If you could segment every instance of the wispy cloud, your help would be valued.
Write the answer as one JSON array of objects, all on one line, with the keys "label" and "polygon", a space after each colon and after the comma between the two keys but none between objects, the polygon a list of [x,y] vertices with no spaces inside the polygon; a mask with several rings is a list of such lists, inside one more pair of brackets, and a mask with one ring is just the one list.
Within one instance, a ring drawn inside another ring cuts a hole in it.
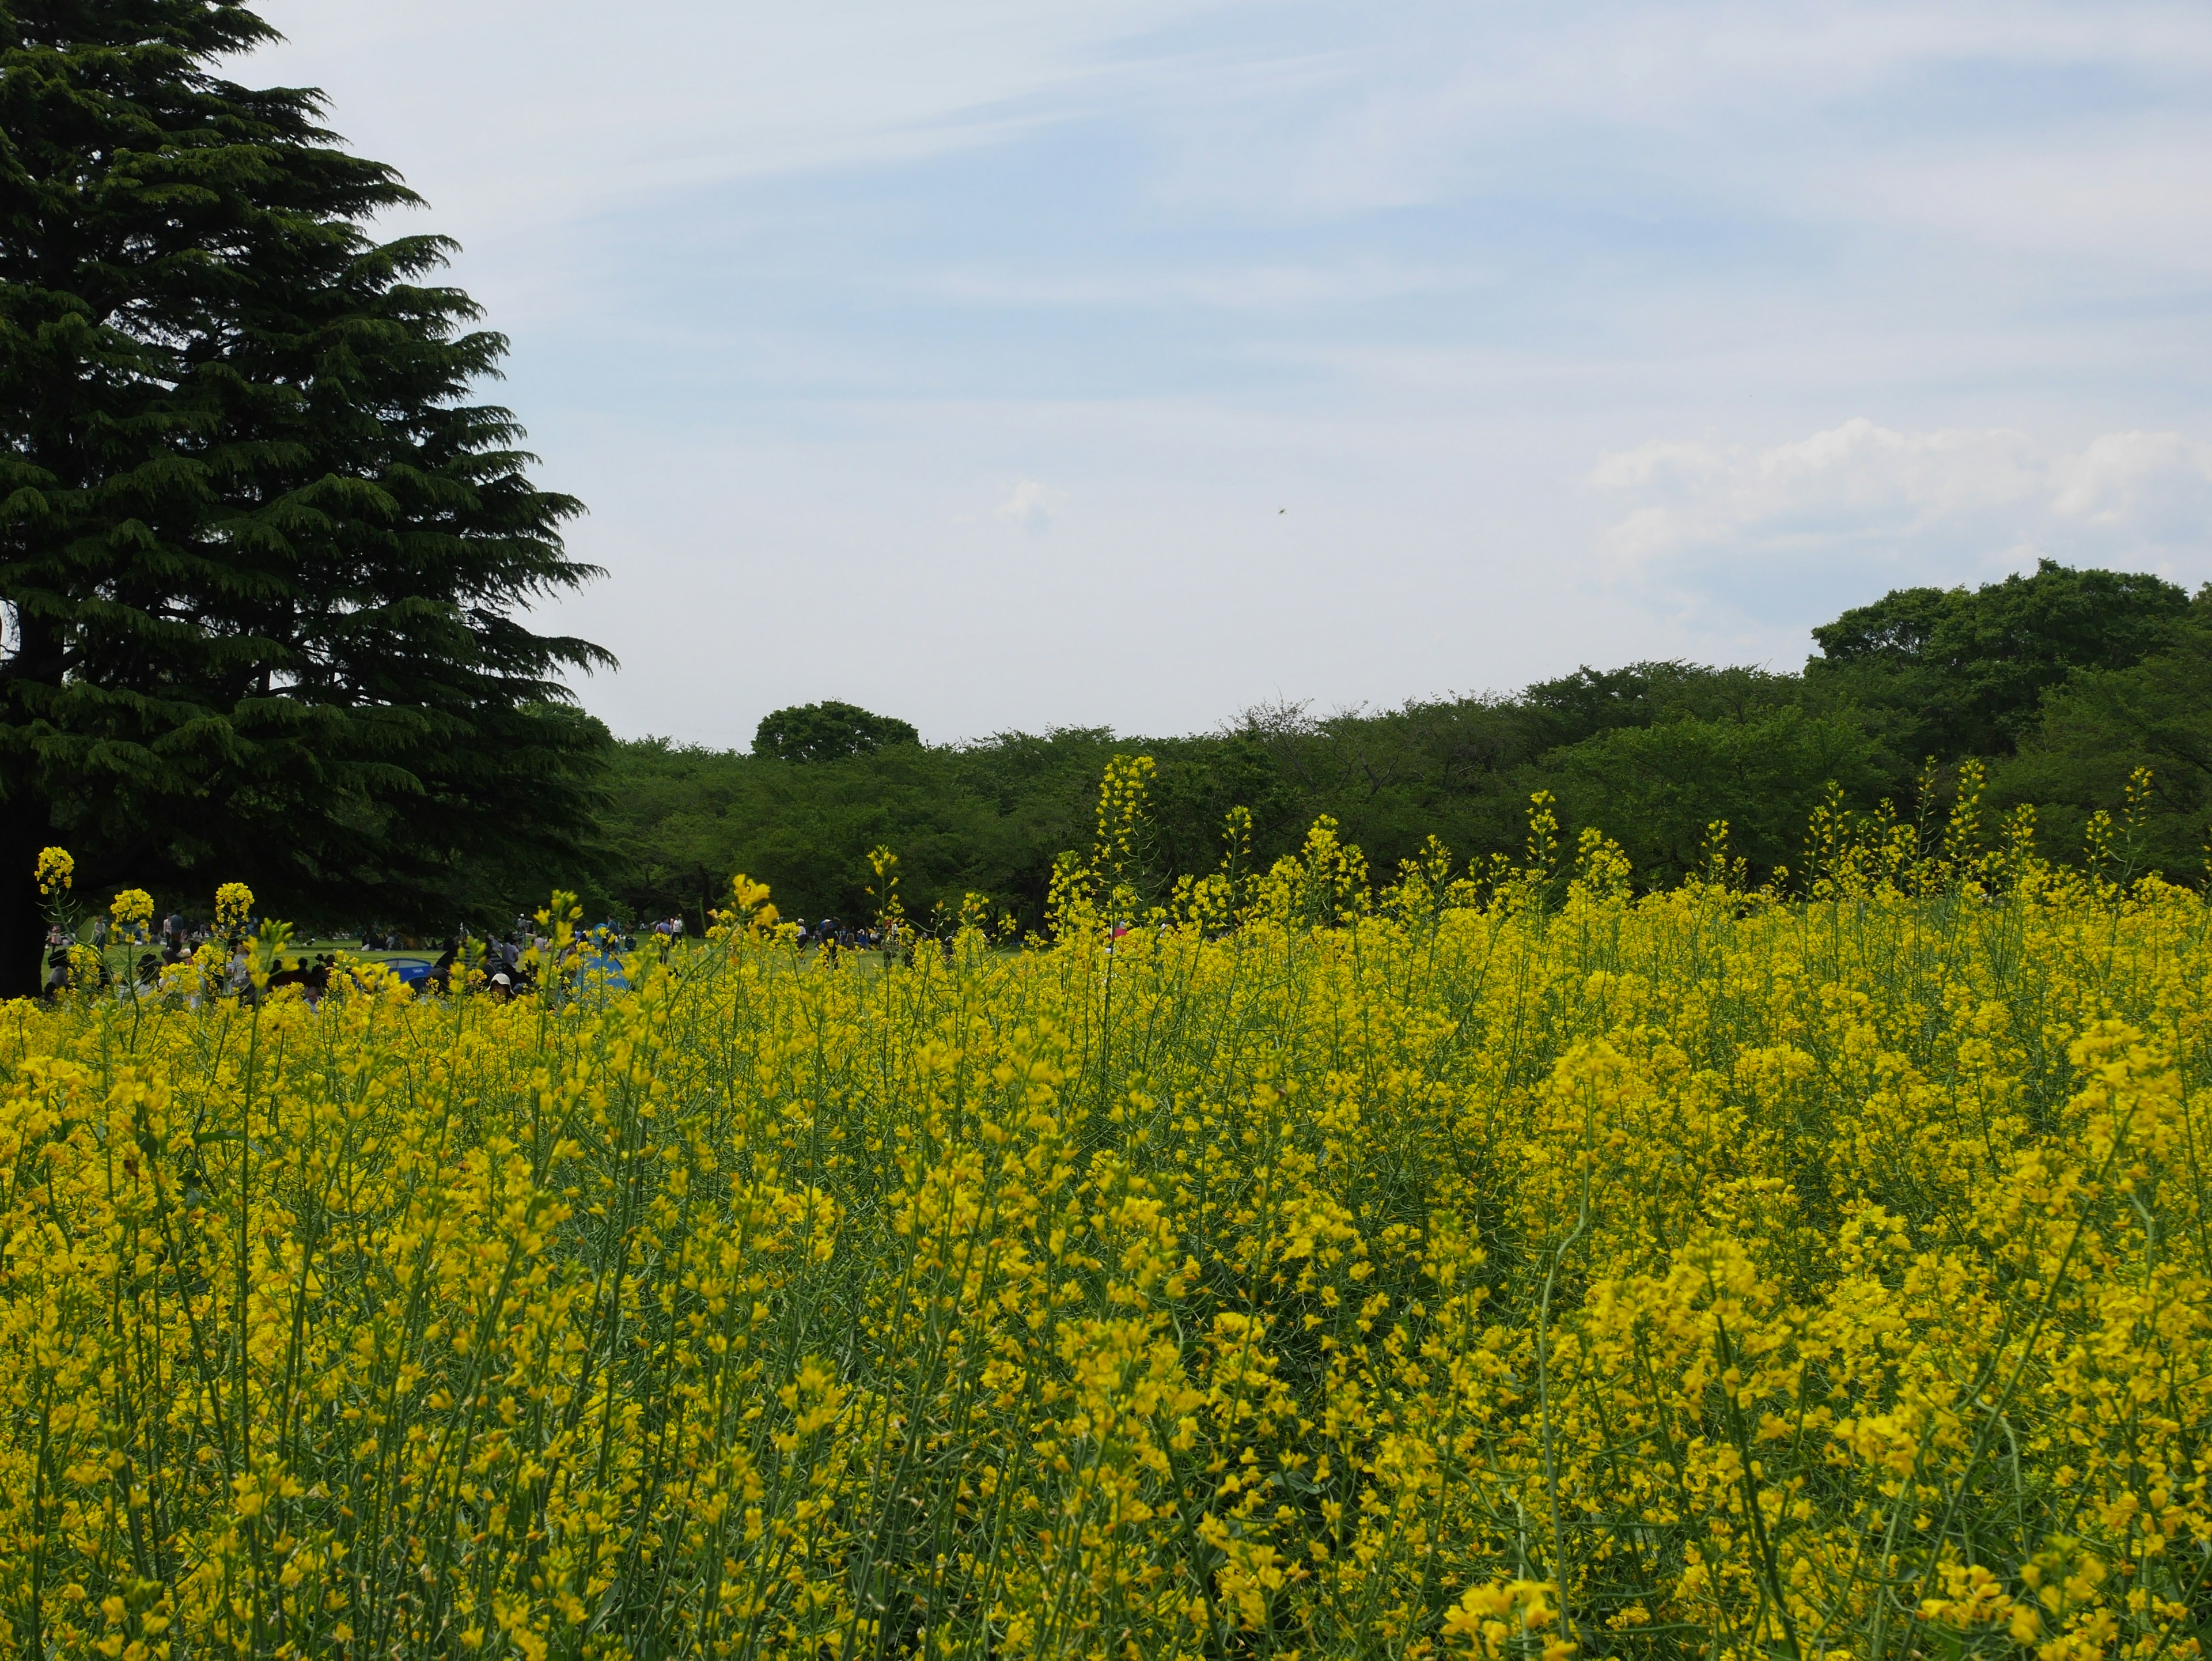
[{"label": "wispy cloud", "polygon": [[381,0],[373,8],[331,7],[319,0],[265,0],[261,9],[294,42],[277,60],[339,88],[374,81],[381,97],[344,100],[336,124],[381,154],[409,152],[410,171],[448,211],[463,210],[478,227],[580,218],[651,195],[673,198],[726,181],[902,162],[967,145],[1012,141],[1040,122],[1066,120],[1098,104],[1134,67],[1121,44],[1170,21],[1198,17],[1231,0],[941,0],[924,9],[873,0],[823,0],[802,8],[734,7],[708,0],[632,0],[617,16],[589,0]]},{"label": "wispy cloud", "polygon": [[951,269],[933,278],[933,286],[948,299],[972,304],[1059,309],[1201,307],[1249,313],[1297,313],[1317,307],[1365,303],[1455,292],[1495,278],[1495,271],[1482,266],[1450,266],[1365,258],[1304,265],[1259,264],[1200,269],[1050,272]]},{"label": "wispy cloud", "polygon": [[2212,445],[2174,432],[2105,434],[2078,450],[2050,450],[2025,432],[2002,429],[1899,431],[1861,417],[1802,439],[1763,447],[1660,441],[1604,456],[1588,481],[1627,510],[1608,527],[1606,544],[1622,571],[1645,583],[1683,582],[1718,599],[1813,584],[1954,581],[2031,563],[2043,555],[2159,569],[2202,566],[2212,518]]},{"label": "wispy cloud", "polygon": [[[2212,14],[2197,0],[834,0],[781,10],[682,0],[386,0],[372,8],[264,0],[295,42],[240,73],[330,88],[336,127],[405,171],[469,250],[459,273],[517,344],[507,387],[554,483],[592,502],[577,547],[615,573],[570,619],[633,666],[587,696],[621,727],[680,732],[708,709],[742,735],[763,711],[893,663],[913,633],[1033,643],[870,691],[939,734],[1068,719],[1200,728],[1261,696],[1376,703],[1656,652],[1790,660],[1810,624],[1897,581],[1976,580],[2048,553],[2212,577],[2205,443],[2212,420]],[[1107,572],[1153,660],[1059,648],[1067,618],[1093,618]],[[720,649],[726,612],[775,619],[744,654]],[[842,651],[825,662],[811,622],[833,617]]]}]

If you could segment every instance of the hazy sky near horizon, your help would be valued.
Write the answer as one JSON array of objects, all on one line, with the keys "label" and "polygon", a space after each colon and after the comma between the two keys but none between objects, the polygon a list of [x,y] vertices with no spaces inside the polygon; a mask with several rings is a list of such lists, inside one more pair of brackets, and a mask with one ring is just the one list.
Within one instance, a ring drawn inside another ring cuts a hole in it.
[{"label": "hazy sky near horizon", "polygon": [[1985,581],[2046,556],[2212,580],[2212,9],[2149,1],[1344,0],[820,0],[802,8],[714,0],[265,0],[289,42],[234,67],[241,79],[321,86],[353,147],[398,166],[429,204],[394,227],[455,237],[458,277],[514,342],[504,400],[530,428],[542,482],[588,502],[571,546],[609,575],[541,618],[606,644],[623,662],[579,690],[617,731],[742,747],[770,708],[836,697],[913,720],[933,741],[1074,723],[1156,734],[1208,728],[1258,702],[1381,705],[1654,656],[1797,666],[1811,625],[1895,585]]}]

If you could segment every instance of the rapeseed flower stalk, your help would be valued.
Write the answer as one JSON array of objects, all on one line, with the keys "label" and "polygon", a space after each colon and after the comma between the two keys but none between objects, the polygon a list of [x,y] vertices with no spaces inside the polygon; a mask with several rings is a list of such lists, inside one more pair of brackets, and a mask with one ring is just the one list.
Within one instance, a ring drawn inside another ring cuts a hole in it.
[{"label": "rapeseed flower stalk", "polygon": [[227,882],[218,886],[215,898],[215,920],[217,933],[228,936],[242,934],[251,923],[255,897],[250,887],[240,882]]},{"label": "rapeseed flower stalk", "polygon": [[1557,801],[1550,791],[1540,789],[1531,796],[1527,849],[1527,869],[1533,873],[1548,874],[1556,867],[1559,847],[1559,824],[1556,812]]},{"label": "rapeseed flower stalk", "polygon": [[1117,882],[1127,879],[1138,856],[1151,782],[1157,770],[1152,757],[1116,755],[1109,761],[1102,784],[1097,808],[1096,834],[1097,867]]},{"label": "rapeseed flower stalk", "polygon": [[763,934],[774,930],[779,923],[779,911],[769,901],[770,888],[739,873],[732,879],[728,904],[711,913],[710,938],[720,939],[736,934]]},{"label": "rapeseed flower stalk", "polygon": [[65,849],[50,846],[41,850],[36,861],[35,879],[41,895],[51,900],[66,895],[73,885],[75,861]]},{"label": "rapeseed flower stalk", "polygon": [[62,960],[66,966],[61,983],[70,986],[95,985],[101,978],[101,957],[97,946],[77,940],[82,910],[71,897],[75,874],[74,857],[64,848],[51,846],[42,849],[35,861],[34,876],[41,898],[41,905],[51,928],[58,931],[66,943]]},{"label": "rapeseed flower stalk", "polygon": [[894,938],[904,920],[904,910],[898,891],[898,856],[887,847],[878,846],[867,855],[872,880],[869,889],[876,925]]},{"label": "rapeseed flower stalk", "polygon": [[[1805,897],[1748,890],[1717,833],[1705,877],[1639,895],[1617,846],[1584,834],[1565,869],[1551,803],[1537,801],[1528,860],[1467,874],[1433,847],[1379,894],[1335,826],[1252,882],[1232,823],[1225,867],[1119,936],[1100,924],[1142,863],[1141,776],[1121,775],[1093,850],[1060,873],[1052,940],[987,950],[979,897],[957,949],[840,974],[799,953],[760,884],[738,878],[706,943],[629,959],[626,990],[425,998],[364,967],[322,997],[217,998],[180,972],[136,1001],[88,996],[0,1013],[0,1606],[12,1653],[85,1657],[1223,1656],[2194,1661],[2212,1593],[2212,1222],[2203,1168],[2212,1094],[2212,913],[2192,891],[2042,865],[2023,821],[1984,850],[1978,823],[1826,810],[1808,840]],[[573,897],[538,914],[555,965],[580,952]]]},{"label": "rapeseed flower stalk", "polygon": [[118,892],[109,907],[111,922],[119,935],[134,941],[143,939],[153,919],[153,899],[147,891],[140,889],[126,889]]}]

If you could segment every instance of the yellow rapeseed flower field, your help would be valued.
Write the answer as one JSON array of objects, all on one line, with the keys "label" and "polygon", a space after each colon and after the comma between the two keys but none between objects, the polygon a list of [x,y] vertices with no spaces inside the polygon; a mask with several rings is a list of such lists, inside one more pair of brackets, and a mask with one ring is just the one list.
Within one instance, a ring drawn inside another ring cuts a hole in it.
[{"label": "yellow rapeseed flower field", "polygon": [[1941,839],[1825,813],[1794,896],[1744,887],[1718,846],[1705,880],[1641,897],[1601,838],[1560,861],[1543,802],[1526,862],[1456,875],[1441,850],[1380,891],[1327,824],[1272,872],[1223,871],[1150,907],[1136,893],[1145,767],[1109,778],[1095,859],[1061,866],[1053,941],[996,950],[975,927],[877,975],[799,953],[744,881],[706,946],[636,958],[628,991],[559,983],[563,915],[539,997],[419,999],[369,971],[321,1001],[203,997],[190,979],[0,1010],[0,1603],[16,1655],[1327,1657],[2194,1658],[2212,1600],[2212,1244],[2205,1204],[2212,913],[2195,891],[2048,869],[2020,824],[1989,854],[1966,806]]}]

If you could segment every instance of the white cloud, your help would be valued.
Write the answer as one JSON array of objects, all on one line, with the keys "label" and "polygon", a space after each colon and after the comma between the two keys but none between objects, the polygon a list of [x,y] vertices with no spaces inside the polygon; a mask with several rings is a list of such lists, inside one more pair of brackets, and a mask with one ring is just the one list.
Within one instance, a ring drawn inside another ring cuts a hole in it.
[{"label": "white cloud", "polygon": [[590,0],[380,0],[374,7],[336,7],[314,0],[263,0],[261,9],[288,39],[235,72],[323,85],[339,95],[333,123],[368,153],[397,162],[439,208],[480,228],[583,218],[606,207],[738,179],[904,160],[1013,135],[1042,119],[1067,119],[1129,72],[1106,49],[1126,37],[1233,0],[947,0],[923,9],[871,0],[823,0],[803,8],[740,7],[698,0],[635,0],[618,17]]},{"label": "white cloud", "polygon": [[1838,581],[1860,590],[1883,569],[1897,581],[1956,582],[2021,566],[2040,556],[2196,575],[2212,566],[2212,445],[2173,432],[2105,434],[2076,452],[2054,452],[2019,429],[1973,428],[1901,432],[1860,417],[1802,439],[1764,447],[1663,441],[1603,455],[1588,482],[1626,507],[1606,533],[1607,547],[1622,575],[1654,586],[1676,585],[1714,600],[1757,603],[1766,592]]},{"label": "white cloud", "polygon": [[1749,541],[1765,551],[1780,540],[1824,541],[1911,536],[1959,516],[2013,506],[2050,493],[2050,465],[2027,434],[2002,429],[1900,433],[1861,417],[1801,440],[1759,449],[1662,441],[1602,457],[1589,481],[1603,490],[1642,499],[1608,535],[1614,553],[1635,563]]},{"label": "white cloud", "polygon": [[[945,0],[924,8],[852,0],[777,9],[714,0],[262,1],[295,41],[243,67],[247,79],[327,85],[335,127],[404,171],[468,252],[458,275],[516,341],[510,392],[556,484],[592,503],[575,545],[617,574],[565,615],[631,666],[589,695],[624,730],[703,732],[740,744],[765,709],[831,696],[897,709],[941,734],[1064,719],[1194,729],[1272,692],[1328,706],[1522,679],[1651,654],[1789,661],[1810,625],[1900,582],[1983,581],[2043,554],[2211,577],[2212,480],[2199,363],[2212,344],[2212,10],[2192,0]],[[1140,613],[1146,661],[1064,649],[1066,618],[1094,619],[1105,571]],[[901,648],[916,633],[1017,642],[915,683]],[[720,649],[738,612],[791,621],[744,655]],[[854,664],[905,677],[871,691]]]},{"label": "white cloud", "polygon": [[2135,536],[2164,547],[2203,546],[2212,536],[2212,444],[2191,440],[2176,433],[2125,432],[2104,435],[2058,467],[2061,487],[2051,505],[2057,514],[2081,526]]},{"label": "white cloud", "polygon": [[1024,478],[1017,482],[996,510],[999,514],[1017,522],[1032,538],[1043,537],[1055,518],[1064,508],[1067,499],[1066,492],[1038,481]]}]

